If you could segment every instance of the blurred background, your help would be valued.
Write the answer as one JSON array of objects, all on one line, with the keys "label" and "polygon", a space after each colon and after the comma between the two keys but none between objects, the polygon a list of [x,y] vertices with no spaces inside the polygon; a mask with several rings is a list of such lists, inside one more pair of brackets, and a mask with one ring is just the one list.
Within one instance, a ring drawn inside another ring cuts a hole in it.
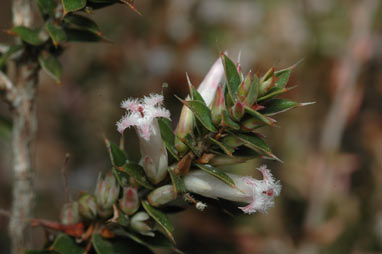
[{"label": "blurred background", "polygon": [[[136,5],[143,15],[138,15],[125,6],[116,5],[94,12],[93,16],[111,43],[80,43],[68,45],[61,59],[63,63],[63,81],[60,85],[44,74],[40,75],[38,106],[39,130],[33,149],[37,197],[34,213],[36,217],[57,220],[60,208],[65,199],[63,179],[60,171],[67,153],[71,154],[68,169],[70,190],[74,198],[82,191],[93,192],[98,172],[109,170],[111,166],[103,139],[103,134],[118,144],[120,137],[114,125],[124,112],[118,105],[126,97],[139,97],[154,92],[161,92],[164,83],[165,104],[171,112],[174,126],[182,107],[173,94],[184,98],[187,94],[186,71],[194,85],[198,85],[221,51],[227,50],[231,58],[236,59],[240,51],[243,70],[263,74],[271,65],[280,70],[303,59],[293,73],[288,86],[298,85],[287,96],[300,102],[315,101],[314,105],[296,109],[276,117],[281,127],[263,130],[276,155],[285,163],[255,160],[225,170],[260,177],[254,169],[266,162],[283,184],[283,192],[267,215],[262,214],[230,216],[224,209],[210,205],[204,212],[193,209],[171,216],[176,228],[175,236],[179,248],[187,253],[355,253],[382,253],[382,18],[382,2],[378,0],[303,0],[299,1],[285,0],[230,1],[226,0],[139,0]],[[10,113],[5,103],[0,102],[0,208],[10,209],[12,184],[10,134]],[[11,28],[11,0],[2,0],[0,6],[0,30]],[[0,253],[8,253],[9,241],[7,233],[8,219],[0,216]],[[28,231],[28,238],[34,247],[41,247],[45,236],[42,229],[36,228]],[[132,130],[126,140],[130,158],[138,159],[137,140]],[[11,43],[14,39],[1,31],[0,43]]]}]

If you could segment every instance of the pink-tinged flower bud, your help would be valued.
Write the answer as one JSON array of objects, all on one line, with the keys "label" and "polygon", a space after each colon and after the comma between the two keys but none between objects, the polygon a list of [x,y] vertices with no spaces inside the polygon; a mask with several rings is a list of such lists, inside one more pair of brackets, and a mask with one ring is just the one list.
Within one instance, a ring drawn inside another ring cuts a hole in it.
[{"label": "pink-tinged flower bud", "polygon": [[154,237],[155,235],[153,231],[153,226],[154,228],[155,223],[150,217],[147,213],[143,212],[138,212],[132,217],[130,226],[131,224],[132,229],[139,233],[143,235]]},{"label": "pink-tinged flower bud", "polygon": [[234,120],[239,121],[240,121],[243,116],[244,116],[245,110],[243,103],[242,104],[239,100],[238,102],[236,102],[234,106],[230,109],[230,114]]},{"label": "pink-tinged flower bud", "polygon": [[211,114],[212,120],[214,124],[219,125],[221,121],[222,117],[222,112],[225,108],[225,101],[223,92],[221,87],[219,85],[218,87],[215,96],[214,100],[211,107]]},{"label": "pink-tinged flower bud", "polygon": [[185,153],[188,149],[188,147],[178,138],[185,138],[187,134],[192,132],[194,125],[193,113],[192,112],[188,107],[184,106],[183,106],[178,124],[175,130],[176,137],[175,142],[175,146],[177,150],[181,153]]},{"label": "pink-tinged flower bud", "polygon": [[203,171],[199,170],[193,171],[184,178],[185,185],[187,190],[209,198],[221,198],[233,201],[249,203],[246,207],[238,207],[245,213],[251,214],[257,211],[264,213],[268,210],[267,209],[274,206],[274,197],[280,195],[281,187],[279,181],[275,181],[272,175],[265,165],[258,168],[258,170],[262,172],[263,176],[262,180],[253,179],[252,177],[246,176],[245,177],[231,174],[227,174],[232,178],[237,188],[233,188],[227,185],[215,177]]},{"label": "pink-tinged flower bud", "polygon": [[79,206],[77,202],[75,202],[65,203],[61,211],[60,220],[62,224],[67,225],[75,224],[80,222],[81,221],[79,211]]},{"label": "pink-tinged flower bud", "polygon": [[274,69],[272,66],[262,78],[260,83],[259,92],[259,96],[263,96],[264,95],[273,87],[274,87],[276,81],[276,77],[274,75]]},{"label": "pink-tinged flower bud", "polygon": [[113,205],[116,201],[118,199],[119,193],[119,185],[117,181],[113,175],[111,171],[104,178],[101,173],[99,175],[96,187],[95,194],[96,199],[98,207],[102,210],[112,210]]},{"label": "pink-tinged flower bud", "polygon": [[240,85],[238,89],[238,97],[240,101],[244,101],[247,95],[249,90],[252,83],[252,78],[251,80],[252,73],[250,70],[247,75]]},{"label": "pink-tinged flower bud", "polygon": [[97,207],[96,200],[94,196],[89,194],[84,194],[79,198],[78,202],[79,206],[79,211],[81,216],[86,219],[91,220],[95,219],[97,215]]},{"label": "pink-tinged flower bud", "polygon": [[224,76],[224,67],[220,57],[219,57],[209,71],[197,89],[200,94],[203,98],[207,106],[210,106],[215,96],[216,91],[220,83]]},{"label": "pink-tinged flower bud", "polygon": [[[207,106],[210,106],[215,96],[216,91],[218,88],[219,84],[224,76],[224,67],[222,63],[220,58],[218,58],[205,77],[199,86],[197,90],[200,94],[204,100]],[[186,106],[183,106],[180,117],[178,125],[175,131],[176,135],[180,138],[185,138],[187,134],[191,133],[193,131],[194,123],[194,119],[192,111]],[[187,151],[187,146],[184,144],[177,138],[175,142],[176,149],[180,152],[184,152]]]},{"label": "pink-tinged flower bud", "polygon": [[134,214],[139,208],[140,204],[138,194],[136,189],[131,187],[126,187],[124,188],[123,189],[123,195],[121,199],[119,201],[119,206],[120,208],[125,214],[130,215]]},{"label": "pink-tinged flower bud", "polygon": [[157,206],[163,205],[171,201],[176,199],[177,195],[174,190],[174,189],[173,185],[164,185],[154,190],[149,194],[147,198],[149,202],[152,206],[159,207]]},{"label": "pink-tinged flower bud", "polygon": [[128,113],[117,123],[118,132],[122,133],[127,128],[134,126],[138,134],[140,147],[141,157],[140,163],[144,168],[146,174],[150,181],[156,184],[163,180],[166,176],[168,163],[167,151],[161,137],[160,131],[157,118],[162,117],[170,119],[170,115],[169,111],[161,106],[163,102],[163,95],[150,95],[149,97],[145,97],[141,100],[133,99],[129,99],[122,102],[121,107],[126,109]]}]

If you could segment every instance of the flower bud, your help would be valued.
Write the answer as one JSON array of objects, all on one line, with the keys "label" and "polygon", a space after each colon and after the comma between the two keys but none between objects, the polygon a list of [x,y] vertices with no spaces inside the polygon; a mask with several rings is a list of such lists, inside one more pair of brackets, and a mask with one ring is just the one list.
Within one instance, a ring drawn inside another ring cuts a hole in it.
[{"label": "flower bud", "polygon": [[219,84],[224,76],[224,67],[220,57],[219,57],[209,71],[197,89],[200,94],[203,98],[207,106],[210,106],[215,96],[216,91],[219,85]]},{"label": "flower bud", "polygon": [[140,164],[144,167],[145,172],[150,181],[156,184],[163,180],[167,174],[167,168],[168,164],[167,151],[161,137],[160,131],[157,119],[158,117],[170,118],[170,114],[168,110],[162,107],[163,99],[163,95],[150,95],[149,97],[145,97],[141,100],[133,99],[129,99],[122,102],[121,107],[126,109],[129,112],[117,122],[118,131],[121,133],[127,128],[134,126],[137,132],[139,140],[141,156]]},{"label": "flower bud", "polygon": [[243,116],[244,116],[245,110],[244,105],[239,101],[234,104],[234,105],[230,110],[230,114],[235,121],[240,121]]},{"label": "flower bud", "polygon": [[116,201],[118,199],[119,193],[119,185],[112,172],[109,172],[104,178],[101,173],[99,175],[96,187],[95,194],[96,199],[98,207],[102,210],[107,210],[112,209],[113,205]]},{"label": "flower bud", "polygon": [[252,73],[250,70],[245,78],[241,83],[238,89],[238,97],[240,101],[244,101],[244,100],[247,95],[250,88],[252,82],[251,77]]},{"label": "flower bud", "polygon": [[120,208],[125,214],[130,215],[134,214],[139,208],[140,202],[139,204],[139,199],[138,194],[136,189],[131,187],[126,187],[124,188],[123,189],[123,195],[121,199],[119,201],[119,206]]},{"label": "flower bud", "polygon": [[183,106],[178,124],[175,130],[176,137],[175,140],[175,146],[177,150],[181,153],[185,153],[188,149],[188,148],[180,139],[181,137],[181,139],[185,138],[187,134],[192,132],[194,125],[194,117],[192,112],[187,106]]},{"label": "flower bud", "polygon": [[153,231],[153,228],[155,224],[154,221],[152,221],[150,217],[147,213],[143,212],[138,212],[132,217],[130,226],[131,224],[132,229],[139,233],[143,235],[154,237],[155,235]]},{"label": "flower bud", "polygon": [[[219,83],[222,79],[224,75],[224,68],[220,58],[218,58],[205,77],[199,86],[197,90],[204,100],[207,106],[210,106],[215,96],[216,90],[218,89]],[[175,146],[178,151],[182,153],[186,152],[189,148],[179,140],[185,138],[187,134],[192,133],[194,125],[194,117],[192,112],[187,106],[183,106],[181,114],[178,125],[175,130],[176,136],[181,139],[176,138],[175,142]]]},{"label": "flower bud", "polygon": [[274,86],[276,81],[276,77],[274,75],[274,68],[272,67],[263,77],[260,83],[259,92],[259,96],[263,96],[264,95]]},{"label": "flower bud", "polygon": [[161,205],[165,204],[175,199],[176,199],[177,196],[174,190],[174,189],[173,185],[164,185],[152,191],[148,196],[148,198],[147,198],[151,205],[157,207]]},{"label": "flower bud", "polygon": [[279,195],[281,190],[281,186],[278,181],[275,181],[271,173],[265,166],[262,166],[257,169],[263,173],[263,180],[256,180],[249,176],[245,177],[231,174],[228,174],[235,184],[236,188],[232,188],[217,178],[203,171],[199,170],[192,171],[191,173],[184,177],[184,182],[187,190],[209,198],[221,198],[233,201],[249,203],[250,204],[244,207],[238,207],[245,213],[253,213],[257,211],[265,213],[268,209],[274,205],[274,197]]},{"label": "flower bud", "polygon": [[95,219],[97,215],[97,206],[96,199],[93,195],[87,194],[83,194],[78,201],[79,207],[79,211],[81,216],[86,219],[91,220]]},{"label": "flower bud", "polygon": [[61,223],[65,225],[69,225],[78,223],[81,221],[79,211],[79,206],[77,202],[69,202],[71,203],[66,203],[62,208],[60,218]]},{"label": "flower bud", "polygon": [[225,101],[223,92],[221,87],[219,85],[216,92],[215,98],[212,104],[211,109],[211,114],[212,120],[214,124],[219,125],[221,121],[222,117],[222,111],[224,110],[225,106]]}]

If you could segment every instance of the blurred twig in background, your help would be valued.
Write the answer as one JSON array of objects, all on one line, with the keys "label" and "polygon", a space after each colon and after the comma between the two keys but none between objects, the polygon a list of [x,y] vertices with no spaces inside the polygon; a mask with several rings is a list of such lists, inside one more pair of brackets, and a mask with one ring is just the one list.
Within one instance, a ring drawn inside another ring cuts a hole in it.
[{"label": "blurred twig in background", "polygon": [[[341,143],[345,128],[350,116],[355,107],[359,107],[361,98],[357,95],[357,81],[362,67],[370,58],[374,49],[378,45],[373,45],[371,34],[372,20],[381,2],[377,0],[368,0],[366,1],[358,1],[354,6],[352,16],[352,26],[350,38],[342,55],[338,60],[332,74],[331,86],[334,86],[335,91],[332,97],[333,101],[329,109],[326,119],[325,119],[318,151],[320,157],[316,166],[313,170],[314,174],[307,214],[305,221],[305,230],[308,237],[316,233],[324,226],[327,203],[330,198],[330,187],[333,183],[333,179],[336,169],[335,161],[340,153]],[[312,248],[318,251],[317,247]]]}]

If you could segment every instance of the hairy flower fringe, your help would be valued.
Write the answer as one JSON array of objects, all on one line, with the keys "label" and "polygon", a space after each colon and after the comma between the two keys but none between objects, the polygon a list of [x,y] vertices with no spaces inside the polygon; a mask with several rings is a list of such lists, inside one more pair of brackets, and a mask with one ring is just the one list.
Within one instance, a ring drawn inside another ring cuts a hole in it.
[{"label": "hairy flower fringe", "polygon": [[124,133],[124,130],[132,126],[136,127],[140,136],[141,136],[147,141],[149,140],[151,135],[153,131],[152,123],[154,119],[161,117],[165,118],[170,119],[170,115],[169,111],[161,106],[163,102],[163,96],[158,94],[152,94],[149,96],[147,96],[142,99],[134,99],[130,98],[125,100],[121,103],[121,107],[127,110],[127,112],[117,123],[117,128],[120,133]]}]

